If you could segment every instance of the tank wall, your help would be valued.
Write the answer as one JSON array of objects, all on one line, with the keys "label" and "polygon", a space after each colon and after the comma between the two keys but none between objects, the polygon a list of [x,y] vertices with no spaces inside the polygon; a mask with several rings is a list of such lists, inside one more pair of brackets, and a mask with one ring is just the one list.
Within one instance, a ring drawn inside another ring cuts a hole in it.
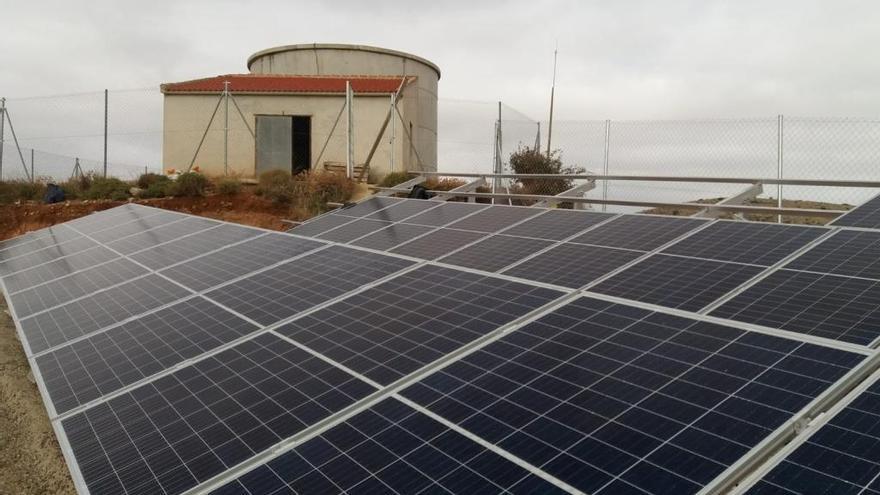
[{"label": "tank wall", "polygon": [[[352,49],[298,48],[284,51],[273,52],[255,56],[249,65],[250,72],[262,74],[325,75],[403,75],[416,76],[416,82],[404,90],[400,107],[406,124],[398,122],[398,142],[406,141],[403,151],[404,164],[408,170],[437,170],[437,103],[439,74],[434,68],[426,64],[399,54]],[[412,136],[415,150],[410,149],[404,130],[399,128],[403,124],[408,128],[412,122]],[[422,167],[416,155],[421,159]]]}]

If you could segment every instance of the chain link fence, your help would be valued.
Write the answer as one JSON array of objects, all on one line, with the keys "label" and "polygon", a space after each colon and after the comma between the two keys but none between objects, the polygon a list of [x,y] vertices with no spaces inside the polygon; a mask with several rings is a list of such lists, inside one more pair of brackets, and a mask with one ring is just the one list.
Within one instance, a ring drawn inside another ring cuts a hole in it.
[{"label": "chain link fence", "polygon": [[[566,168],[598,174],[619,175],[660,175],[698,177],[730,177],[880,180],[880,120],[831,118],[774,117],[745,119],[619,121],[612,120],[554,121],[550,137],[548,122],[536,120],[503,103],[452,99],[438,100],[438,170],[445,172],[484,173],[511,172],[510,155],[525,147],[546,151],[548,142]],[[6,99],[6,107],[22,152],[16,147],[7,123],[4,135],[1,179],[28,179],[32,167],[36,177],[63,180],[72,175],[77,158],[84,172],[103,173],[106,141],[108,175],[129,179],[147,171],[162,171],[163,98],[157,87],[55,96]],[[598,181],[587,197],[668,202],[683,202],[729,196],[743,190],[745,185],[624,181]],[[815,201],[837,203],[859,203],[874,193],[870,190],[823,187],[764,186],[764,197]],[[206,146],[223,146],[223,126],[214,124],[206,137]],[[331,141],[331,148],[340,148],[346,137],[339,129],[332,136],[313,136],[316,142]],[[205,128],[175,129],[174,132],[191,134],[196,143]],[[517,188],[515,183],[499,183],[502,188]]]}]

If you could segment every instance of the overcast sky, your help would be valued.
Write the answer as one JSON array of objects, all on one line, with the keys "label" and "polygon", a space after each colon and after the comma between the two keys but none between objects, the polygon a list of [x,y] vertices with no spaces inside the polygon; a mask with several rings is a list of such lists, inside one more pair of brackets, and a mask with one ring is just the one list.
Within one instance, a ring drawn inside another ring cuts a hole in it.
[{"label": "overcast sky", "polygon": [[0,0],[0,95],[12,97],[156,86],[162,82],[244,71],[247,55],[266,47],[293,43],[330,42],[367,44],[411,52],[435,62],[441,69],[440,98],[501,101],[534,117],[546,120],[552,70],[552,51],[558,40],[557,114],[561,119],[743,117],[783,114],[874,117],[880,113],[880,68],[876,49],[880,44],[880,1],[628,1],[394,2],[381,0],[317,2],[173,1],[44,1]]}]

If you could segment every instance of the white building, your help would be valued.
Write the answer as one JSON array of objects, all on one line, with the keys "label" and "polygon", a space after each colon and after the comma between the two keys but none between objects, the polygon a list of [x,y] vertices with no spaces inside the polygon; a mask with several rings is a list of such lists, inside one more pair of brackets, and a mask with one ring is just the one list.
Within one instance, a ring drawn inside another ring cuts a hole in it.
[{"label": "white building", "polygon": [[[233,74],[161,85],[164,98],[163,158],[165,169],[187,170],[191,162],[209,175],[222,175],[226,170],[248,178],[272,169],[285,169],[294,173],[335,163],[345,163],[347,156],[347,112],[343,112],[346,82],[350,82],[354,95],[352,107],[354,163],[363,164],[375,146],[370,165],[371,175],[380,177],[393,170],[437,170],[437,86],[441,71],[431,62],[410,54],[374,47],[328,44],[310,44],[271,48],[252,55],[248,61],[249,74]],[[395,93],[400,113],[392,112],[392,119],[384,127]],[[228,105],[222,94],[226,82],[231,96]]]}]

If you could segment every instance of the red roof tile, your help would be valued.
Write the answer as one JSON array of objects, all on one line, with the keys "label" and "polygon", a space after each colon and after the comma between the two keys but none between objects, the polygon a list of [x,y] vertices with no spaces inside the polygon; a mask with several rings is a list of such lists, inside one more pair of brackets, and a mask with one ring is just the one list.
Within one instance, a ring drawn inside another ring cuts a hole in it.
[{"label": "red roof tile", "polygon": [[[221,93],[227,80],[230,84],[230,91],[236,93],[344,93],[346,81],[351,81],[352,88],[355,93],[373,93],[384,94],[396,92],[403,78],[399,76],[302,76],[251,74],[232,74],[174,83],[161,84],[162,93]],[[407,76],[407,83],[413,82],[415,76]]]}]

